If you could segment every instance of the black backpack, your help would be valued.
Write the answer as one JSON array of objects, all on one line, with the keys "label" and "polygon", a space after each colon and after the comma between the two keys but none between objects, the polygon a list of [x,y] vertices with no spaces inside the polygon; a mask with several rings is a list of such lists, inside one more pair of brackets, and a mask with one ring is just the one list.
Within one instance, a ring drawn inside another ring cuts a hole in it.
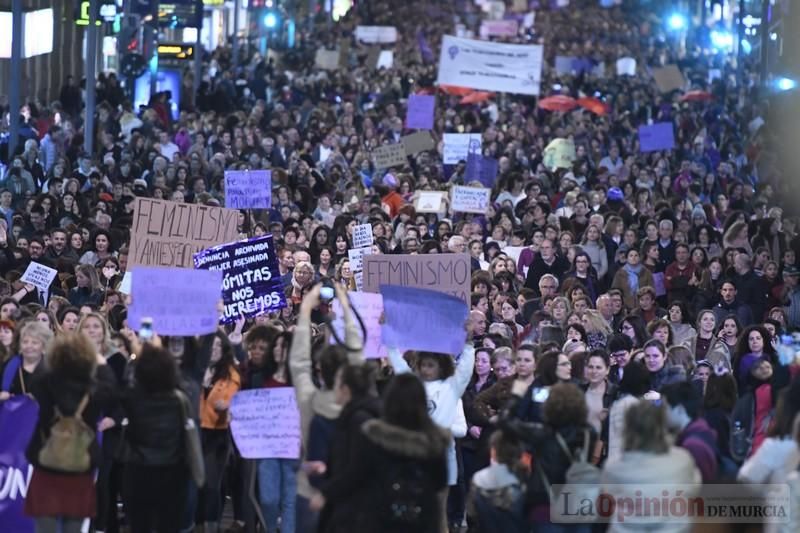
[{"label": "black backpack", "polygon": [[379,515],[384,517],[390,528],[422,528],[426,523],[425,515],[431,513],[431,505],[437,501],[437,495],[431,486],[431,481],[423,466],[418,461],[408,460],[401,463],[389,466],[383,475],[382,489],[383,493],[383,501],[388,503],[388,507]]}]

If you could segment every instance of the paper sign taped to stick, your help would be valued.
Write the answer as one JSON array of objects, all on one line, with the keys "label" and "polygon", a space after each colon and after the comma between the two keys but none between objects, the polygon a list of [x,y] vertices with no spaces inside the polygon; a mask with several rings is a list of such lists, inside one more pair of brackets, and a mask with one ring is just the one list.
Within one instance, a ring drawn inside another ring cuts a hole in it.
[{"label": "paper sign taped to stick", "polygon": [[380,69],[380,68],[391,69],[394,64],[394,52],[391,50],[381,50],[379,54],[378,59],[376,63],[375,68]]},{"label": "paper sign taped to stick", "polygon": [[361,272],[363,269],[363,257],[372,253],[372,246],[367,246],[365,247],[348,249],[348,259],[350,262],[350,267],[352,272]]},{"label": "paper sign taped to stick", "polygon": [[539,95],[542,66],[543,47],[539,45],[523,45],[499,43],[460,38],[448,35],[443,38],[440,56],[437,82],[441,85],[451,85],[489,91],[533,95]]},{"label": "paper sign taped to stick", "polygon": [[20,279],[24,283],[30,284],[42,291],[48,291],[50,286],[57,275],[57,270],[36,262],[35,261],[31,261]]},{"label": "paper sign taped to stick", "polygon": [[372,151],[372,158],[377,168],[384,169],[396,166],[402,166],[408,163],[404,145],[400,143],[380,145]]},{"label": "paper sign taped to stick", "polygon": [[134,208],[128,268],[136,265],[193,268],[193,254],[206,248],[237,240],[239,235],[238,226],[239,210],[188,203],[180,203],[150,198],[136,197]]},{"label": "paper sign taped to stick", "polygon": [[397,29],[393,26],[357,26],[355,34],[356,40],[366,43],[393,43],[397,41]]},{"label": "paper sign taped to stick", "polygon": [[[381,285],[380,289],[383,299],[385,322],[382,329],[382,341],[386,346],[456,355],[461,353],[466,340],[466,335],[464,327],[469,311],[468,307],[462,299],[433,290],[391,285]],[[435,334],[424,334],[424,332],[435,332]]]},{"label": "paper sign taped to stick", "polygon": [[454,212],[461,212],[485,214],[490,203],[491,189],[462,186],[454,186],[452,189],[451,207]]},{"label": "paper sign taped to stick", "polygon": [[373,229],[371,224],[367,223],[368,224],[361,224],[354,227],[352,236],[353,242],[353,248],[359,248],[367,246],[371,246],[374,242]]},{"label": "paper sign taped to stick", "polygon": [[[363,345],[365,358],[378,358],[384,356],[386,350],[382,348],[381,319],[383,312],[383,298],[381,294],[377,294],[365,292],[349,292],[348,296],[352,307],[360,316],[366,331],[367,339]],[[333,311],[334,317],[330,325],[341,341],[345,342],[345,329],[344,316],[339,299],[333,299]],[[361,328],[357,326],[360,342],[364,342]],[[331,343],[335,343],[336,339],[332,336]]]},{"label": "paper sign taped to stick", "polygon": [[438,213],[442,211],[445,192],[439,191],[420,191],[419,195],[415,203],[415,210],[420,213]]},{"label": "paper sign taped to stick", "polygon": [[179,336],[202,335],[216,332],[219,318],[217,304],[221,298],[222,272],[216,271],[169,268],[136,267],[132,287],[132,303],[129,308],[128,321],[130,328],[137,331],[141,328],[141,319],[147,317],[152,318],[153,330],[160,335]]},{"label": "paper sign taped to stick", "polygon": [[635,59],[630,57],[624,57],[616,60],[616,72],[618,76],[626,75],[630,76],[634,76],[636,73],[637,63]]},{"label": "paper sign taped to stick", "polygon": [[271,170],[245,170],[243,171],[225,171],[224,175],[225,185],[225,203],[227,208],[234,209],[271,209],[271,193],[272,189]]},{"label": "paper sign taped to stick", "polygon": [[404,146],[407,155],[414,155],[420,152],[434,149],[436,145],[429,132],[425,131],[421,131],[405,136],[401,137],[401,141]]},{"label": "paper sign taped to stick", "polygon": [[300,415],[293,387],[276,387],[255,389],[240,391],[233,396],[230,405],[231,421],[230,425],[233,438],[242,457],[246,459],[267,459],[271,458],[290,459],[300,459],[301,437]]},{"label": "paper sign taped to stick", "polygon": [[194,256],[195,268],[221,272],[223,276],[220,284],[224,306],[223,316],[219,318],[221,323],[230,323],[241,317],[250,318],[287,306],[278,266],[277,253],[273,243],[272,234],[210,248]]},{"label": "paper sign taped to stick", "polygon": [[448,253],[419,255],[403,254],[370,255],[363,257],[364,292],[379,292],[381,285],[394,285],[430,289],[454,296],[469,304],[470,298],[471,264],[469,255]]},{"label": "paper sign taped to stick", "polygon": [[340,50],[328,50],[321,48],[316,51],[315,58],[315,66],[320,69],[327,70],[335,70],[339,68],[340,56]]},{"label": "paper sign taped to stick", "polygon": [[571,168],[574,160],[576,159],[576,152],[574,142],[569,139],[558,138],[550,142],[544,151],[544,165],[548,168],[552,169],[563,168]]},{"label": "paper sign taped to stick", "polygon": [[652,74],[658,89],[661,93],[665,93],[684,88],[687,82],[680,70],[676,65],[669,65],[665,67],[653,69]]},{"label": "paper sign taped to stick", "polygon": [[435,101],[435,95],[419,95],[413,94],[409,96],[407,107],[406,128],[413,129],[432,130],[434,123]]},{"label": "paper sign taped to stick", "polygon": [[457,134],[453,133],[444,133],[443,164],[456,164],[460,161],[466,161],[469,153],[473,152],[480,153],[482,148],[482,134],[478,133]]},{"label": "paper sign taped to stick", "polygon": [[649,126],[640,126],[638,131],[640,144],[640,150],[642,153],[662,150],[670,150],[674,148],[675,144],[673,126],[671,122],[655,123]]}]

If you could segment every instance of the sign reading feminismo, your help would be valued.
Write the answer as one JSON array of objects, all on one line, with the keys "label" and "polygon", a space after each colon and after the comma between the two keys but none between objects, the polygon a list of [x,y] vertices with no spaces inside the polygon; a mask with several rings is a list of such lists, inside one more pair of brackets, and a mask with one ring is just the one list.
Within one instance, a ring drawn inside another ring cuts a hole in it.
[{"label": "sign reading feminismo", "polygon": [[532,95],[539,95],[542,66],[543,50],[542,45],[522,45],[498,43],[453,37],[444,35],[440,57],[437,83],[490,91]]}]

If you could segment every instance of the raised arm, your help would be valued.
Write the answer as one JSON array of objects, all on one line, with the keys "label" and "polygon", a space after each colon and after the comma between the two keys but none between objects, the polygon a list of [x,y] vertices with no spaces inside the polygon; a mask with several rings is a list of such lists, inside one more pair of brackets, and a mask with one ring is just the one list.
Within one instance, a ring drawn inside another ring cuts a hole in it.
[{"label": "raised arm", "polygon": [[303,406],[310,400],[316,389],[312,377],[311,340],[311,312],[319,304],[320,286],[316,285],[308,292],[301,303],[297,322],[291,344],[289,359],[289,363],[292,380],[295,390],[298,405]]},{"label": "raised arm", "polygon": [[473,344],[466,343],[456,366],[454,375],[450,379],[455,392],[459,398],[462,396],[468,385],[474,370],[475,350]]},{"label": "raised arm", "polygon": [[341,305],[345,327],[345,345],[351,348],[357,348],[354,350],[347,350],[348,360],[349,364],[354,365],[360,365],[364,363],[364,343],[361,338],[360,331],[360,326],[354,318],[354,313],[345,289],[337,282],[334,286],[337,297]]}]

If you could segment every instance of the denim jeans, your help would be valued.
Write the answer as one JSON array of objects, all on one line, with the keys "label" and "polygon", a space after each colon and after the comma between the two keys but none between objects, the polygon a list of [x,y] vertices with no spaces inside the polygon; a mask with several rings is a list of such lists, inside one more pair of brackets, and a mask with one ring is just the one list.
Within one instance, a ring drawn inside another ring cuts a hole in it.
[{"label": "denim jeans", "polygon": [[296,474],[299,464],[298,460],[290,459],[261,459],[258,465],[258,482],[260,503],[263,515],[266,522],[266,533],[276,533],[278,529],[278,516],[281,520],[280,533],[295,533],[295,518]]}]

